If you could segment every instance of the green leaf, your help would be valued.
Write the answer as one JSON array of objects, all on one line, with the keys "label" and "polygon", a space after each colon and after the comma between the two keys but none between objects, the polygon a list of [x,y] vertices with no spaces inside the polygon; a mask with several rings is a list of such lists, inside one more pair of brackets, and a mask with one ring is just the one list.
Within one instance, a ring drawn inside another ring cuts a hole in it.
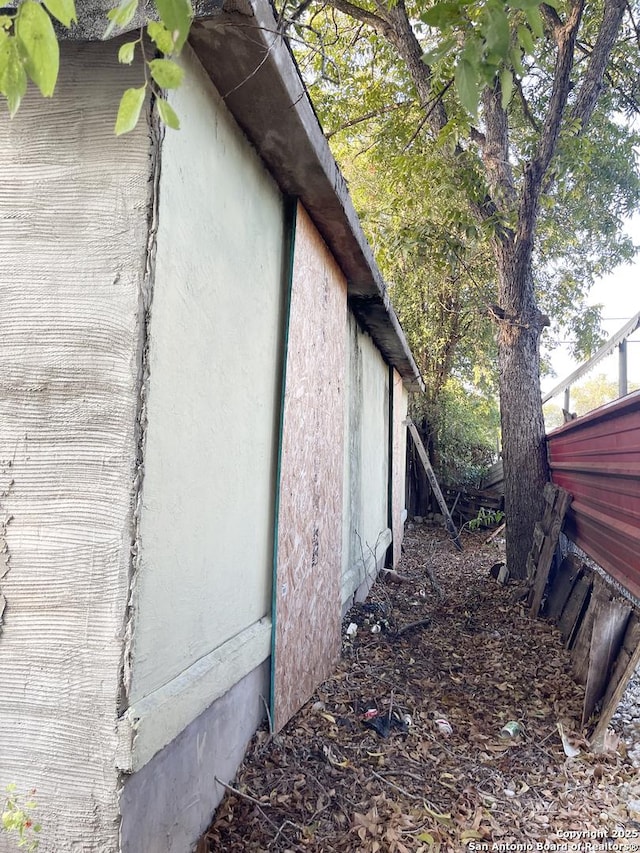
[{"label": "green leaf", "polygon": [[5,31],[10,29],[13,23],[13,18],[7,15],[0,15],[0,29]]},{"label": "green leaf", "polygon": [[67,28],[69,28],[73,22],[77,22],[77,15],[74,0],[42,0],[45,6],[51,15]]},{"label": "green leaf", "polygon": [[455,85],[462,105],[473,117],[477,117],[477,111],[480,93],[479,88],[478,69],[466,59],[461,59],[456,66],[455,75]]},{"label": "green leaf", "polygon": [[508,18],[502,6],[491,4],[487,9],[487,19],[484,28],[484,34],[487,46],[491,52],[495,53],[499,57],[503,59],[507,56],[510,44],[510,31]]},{"label": "green leaf", "polygon": [[138,6],[138,0],[121,0],[120,4],[116,7],[112,9],[106,14],[110,22],[104,34],[104,38],[108,38],[115,28],[124,28],[132,21],[136,13]]},{"label": "green leaf", "polygon": [[530,27],[534,35],[538,38],[542,38],[544,34],[544,29],[542,16],[538,6],[535,6],[524,11]]},{"label": "green leaf", "polygon": [[481,833],[475,830],[464,830],[461,834],[460,838],[464,841],[467,840],[479,839],[483,839],[484,837]]},{"label": "green leaf", "polygon": [[522,78],[526,76],[527,72],[522,62],[522,57],[521,52],[517,48],[513,48],[510,55],[511,57],[511,62],[513,69],[518,76]]},{"label": "green leaf", "polygon": [[25,58],[25,69],[28,75],[40,90],[43,96],[48,97],[53,95],[58,74],[59,64],[59,46],[51,19],[41,5],[33,0],[26,0],[19,7],[15,22],[15,32],[18,44]]},{"label": "green leaf", "polygon": [[118,111],[115,127],[115,134],[119,136],[134,129],[137,124],[145,98],[146,90],[146,84],[139,88],[131,88],[126,90],[121,99]]},{"label": "green leaf", "polygon": [[193,16],[193,10],[190,0],[155,0],[155,4],[162,22],[166,28],[172,35],[176,53],[180,51],[188,36]]},{"label": "green leaf", "polygon": [[147,25],[147,32],[150,38],[156,45],[159,51],[165,54],[172,54],[175,48],[173,36],[161,22],[150,21]]},{"label": "green leaf", "polygon": [[461,21],[461,12],[459,4],[454,2],[442,2],[436,4],[431,8],[422,13],[421,20],[430,26],[442,29]]},{"label": "green leaf", "polygon": [[502,109],[506,109],[511,100],[514,86],[513,76],[510,70],[505,68],[500,72],[501,101]]},{"label": "green leaf", "polygon": [[13,118],[27,89],[27,78],[22,58],[15,38],[7,35],[3,29],[0,33],[0,92],[7,100],[10,114]]},{"label": "green leaf", "polygon": [[512,8],[521,10],[525,10],[537,7],[541,4],[542,0],[507,0],[508,5]]},{"label": "green leaf", "polygon": [[518,25],[517,32],[518,40],[526,54],[533,55],[535,48],[533,38],[529,29],[523,25]]},{"label": "green leaf", "polygon": [[456,43],[455,39],[451,38],[447,38],[442,40],[437,46],[423,55],[422,60],[426,65],[431,66],[435,65],[441,61],[452,49]]},{"label": "green leaf", "polygon": [[171,89],[179,87],[182,82],[184,75],[183,69],[175,62],[169,59],[156,59],[149,62],[149,66],[153,80],[157,83],[160,88],[167,89]]},{"label": "green leaf", "polygon": [[125,43],[120,46],[118,53],[118,61],[123,64],[131,64],[133,61],[135,52],[135,48],[139,40]]},{"label": "green leaf", "polygon": [[157,104],[160,117],[164,124],[175,130],[180,130],[180,122],[178,116],[168,102],[161,98],[157,98]]}]

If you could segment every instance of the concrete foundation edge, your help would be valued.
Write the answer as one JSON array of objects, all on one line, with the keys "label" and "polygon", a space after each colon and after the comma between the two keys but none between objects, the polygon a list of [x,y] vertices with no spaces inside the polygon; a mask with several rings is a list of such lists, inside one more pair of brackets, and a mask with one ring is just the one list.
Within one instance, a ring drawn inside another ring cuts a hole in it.
[{"label": "concrete foundation edge", "polygon": [[269,696],[269,659],[247,675],[185,728],[176,738],[157,754],[138,772],[124,777],[120,797],[121,826],[120,831],[120,853],[189,853],[210,823],[215,809],[224,795],[224,789],[215,779],[232,780],[243,758],[249,741],[264,717],[265,707],[262,698]]}]

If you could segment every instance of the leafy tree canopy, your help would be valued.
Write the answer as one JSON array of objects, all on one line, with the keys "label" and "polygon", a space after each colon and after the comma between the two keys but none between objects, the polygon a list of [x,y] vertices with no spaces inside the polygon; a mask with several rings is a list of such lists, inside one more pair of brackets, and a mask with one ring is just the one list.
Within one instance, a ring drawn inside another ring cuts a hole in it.
[{"label": "leafy tree canopy", "polygon": [[[434,138],[406,66],[398,63],[397,53],[385,38],[366,29],[358,19],[338,10],[346,4],[311,4],[302,16],[290,9],[292,43],[333,150],[347,176],[354,200],[384,273],[391,282],[398,281],[390,258],[413,256],[413,265],[422,270],[422,281],[434,281],[434,264],[453,251],[457,265],[467,263],[479,287],[475,299],[460,292],[460,302],[477,318],[477,311],[498,299],[495,268],[487,241],[496,224],[486,220],[480,230],[469,199],[469,180],[484,192],[487,184],[480,165],[467,158],[465,172],[449,154],[460,138],[475,135],[470,115],[455,98],[456,68],[467,68],[461,54],[446,50],[448,41],[424,55],[424,61],[441,59],[433,71],[431,109],[444,100],[451,116],[445,128]],[[588,137],[566,131],[556,154],[553,177],[542,196],[534,265],[536,291],[541,310],[551,318],[551,333],[545,335],[544,344],[551,351],[559,339],[573,338],[575,358],[588,358],[603,341],[598,308],[587,305],[586,298],[595,279],[634,257],[636,248],[623,229],[624,218],[637,207],[640,197],[638,158],[640,136],[633,128],[637,82],[629,74],[624,88],[607,93],[598,107]],[[531,8],[514,12],[521,38],[540,55],[527,58],[514,35],[511,40],[524,76],[513,75],[509,107],[514,175],[523,175],[547,105],[553,71],[551,59],[531,32],[528,19],[537,20],[539,5],[522,1]],[[453,20],[453,7],[471,16],[470,3],[437,4],[421,16],[426,19]],[[403,310],[404,297],[394,285],[394,299],[406,329],[415,323],[430,324],[431,317],[416,319]],[[435,43],[431,28],[415,25],[424,49]],[[418,253],[417,231],[432,238]],[[462,233],[469,258],[454,245]],[[478,325],[469,326],[470,337],[477,341]],[[500,4],[488,4],[484,14],[491,15]],[[432,370],[421,361],[429,385]],[[423,4],[416,4],[413,13],[417,17]],[[640,65],[635,44],[635,68]],[[367,4],[373,15],[377,4]]]},{"label": "leafy tree canopy", "polygon": [[[621,218],[636,207],[640,198],[637,151],[639,139],[632,124],[638,112],[639,60],[638,0],[438,0],[397,0],[390,5],[382,0],[305,0],[300,5],[281,9],[285,30],[310,48],[305,58],[306,73],[314,73],[312,89],[331,132],[364,151],[380,144],[414,156],[409,171],[416,177],[412,191],[422,199],[431,198],[425,183],[446,185],[438,200],[445,209],[457,196],[477,229],[480,246],[490,249],[496,298],[486,306],[496,327],[508,525],[507,558],[512,575],[523,576],[547,470],[539,382],[541,337],[552,316],[557,328],[573,323],[585,355],[598,340],[597,317],[584,312],[584,299],[594,275],[634,252],[620,232]],[[396,161],[385,151],[377,169],[389,181]],[[439,224],[448,228],[448,215]]]}]

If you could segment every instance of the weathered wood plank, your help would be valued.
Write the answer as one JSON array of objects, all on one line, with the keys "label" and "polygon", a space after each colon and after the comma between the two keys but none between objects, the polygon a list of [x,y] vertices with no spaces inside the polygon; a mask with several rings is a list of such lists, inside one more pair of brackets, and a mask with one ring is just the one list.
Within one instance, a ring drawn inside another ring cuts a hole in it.
[{"label": "weathered wood plank", "polygon": [[583,726],[593,713],[597,703],[605,693],[612,666],[620,649],[632,609],[632,605],[619,598],[608,597],[604,594],[598,594],[590,649],[588,673],[586,684],[582,722]]},{"label": "weathered wood plank", "polygon": [[549,591],[545,608],[544,615],[553,622],[557,623],[575,584],[583,571],[582,562],[576,555],[569,554],[562,560]]},{"label": "weathered wood plank", "polygon": [[542,522],[537,522],[534,528],[533,540],[530,552],[527,559],[527,578],[532,587],[534,582],[541,551],[545,540],[545,530]]},{"label": "weathered wood plank", "polygon": [[428,456],[416,427],[412,420],[409,417],[406,422],[431,487],[445,519],[447,528],[457,549],[461,551],[463,550],[459,537],[459,533],[454,523],[432,467],[429,461]]},{"label": "weathered wood plank", "polygon": [[551,487],[556,489],[556,495],[549,518],[543,519],[543,527],[546,520],[545,539],[540,552],[533,587],[533,593],[530,611],[533,616],[537,615],[540,609],[550,570],[565,515],[571,501],[571,495],[560,487]]},{"label": "weathered wood plank", "polygon": [[593,586],[588,605],[576,629],[571,651],[572,668],[575,680],[581,684],[586,685],[589,668],[590,655],[593,627],[597,612],[602,608],[605,600],[602,581],[596,574],[593,578]]},{"label": "weathered wood plank", "polygon": [[629,682],[640,662],[640,618],[636,613],[632,613],[626,629],[621,648],[616,659],[609,682],[602,701],[602,708],[597,725],[592,736],[592,743],[601,744],[605,733],[626,689]]},{"label": "weathered wood plank", "polygon": [[587,602],[591,592],[592,584],[592,580],[589,575],[583,574],[577,581],[570,597],[560,617],[559,626],[565,645],[570,649],[581,618],[586,608]]}]

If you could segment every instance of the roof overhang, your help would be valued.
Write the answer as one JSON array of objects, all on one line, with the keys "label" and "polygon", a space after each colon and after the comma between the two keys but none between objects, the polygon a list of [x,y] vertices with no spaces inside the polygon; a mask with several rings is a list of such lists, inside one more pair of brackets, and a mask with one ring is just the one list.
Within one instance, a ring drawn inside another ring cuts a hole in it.
[{"label": "roof overhang", "polygon": [[[285,38],[281,34],[271,5],[265,0],[196,0],[194,21],[189,40],[203,66],[233,116],[261,157],[283,193],[297,197],[310,215],[347,279],[349,304],[360,325],[370,334],[386,361],[398,371],[406,385],[415,389],[424,388],[421,376],[391,303],[386,287],[355,211],[344,179],[331,152]],[[103,0],[79,0],[80,22],[69,32],[60,32],[60,36],[74,39],[95,40],[103,37],[107,9],[112,5]],[[127,29],[136,29],[154,13],[149,0],[143,0],[136,16]]]},{"label": "roof overhang", "polygon": [[350,307],[362,327],[370,334],[386,361],[394,366],[408,386],[423,387],[422,379],[392,305],[385,285],[355,211],[344,179],[333,157],[285,39],[281,35],[271,7],[265,0],[229,0],[222,7],[195,21],[189,41],[235,119],[253,144],[284,193],[298,197],[329,247],[347,279]]}]

